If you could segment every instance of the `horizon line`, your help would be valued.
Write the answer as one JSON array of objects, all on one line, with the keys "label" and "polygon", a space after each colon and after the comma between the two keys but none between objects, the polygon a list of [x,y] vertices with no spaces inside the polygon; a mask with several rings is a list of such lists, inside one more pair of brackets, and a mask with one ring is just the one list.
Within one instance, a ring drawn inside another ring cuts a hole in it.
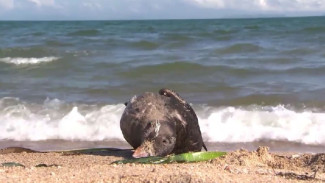
[{"label": "horizon line", "polygon": [[160,18],[155,18],[149,19],[151,18],[145,19],[147,18],[141,19],[6,19],[0,20],[0,22],[11,21],[23,21],[30,22],[55,21],[68,21],[66,22],[73,21],[159,21],[178,20],[217,20],[246,19],[267,19],[286,18],[306,18],[321,17],[325,17],[325,15],[314,15],[294,16],[278,15],[274,15],[266,16],[268,15],[264,16],[250,16],[242,17],[238,16],[230,17],[226,17],[206,18]]}]

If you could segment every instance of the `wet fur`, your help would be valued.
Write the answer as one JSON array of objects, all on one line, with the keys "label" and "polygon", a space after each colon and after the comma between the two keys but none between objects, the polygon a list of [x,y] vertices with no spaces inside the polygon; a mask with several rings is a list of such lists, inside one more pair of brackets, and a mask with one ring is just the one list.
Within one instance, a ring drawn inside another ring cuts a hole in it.
[{"label": "wet fur", "polygon": [[147,144],[150,140],[153,149],[147,150],[151,152],[150,155],[165,155],[173,153],[182,153],[192,151],[201,151],[202,146],[206,149],[202,139],[200,128],[199,128],[197,116],[191,106],[176,93],[168,89],[161,89],[158,94],[146,92],[142,95],[133,97],[126,105],[126,108],[122,116],[120,125],[123,134],[126,140],[133,148],[137,148],[143,144]]}]

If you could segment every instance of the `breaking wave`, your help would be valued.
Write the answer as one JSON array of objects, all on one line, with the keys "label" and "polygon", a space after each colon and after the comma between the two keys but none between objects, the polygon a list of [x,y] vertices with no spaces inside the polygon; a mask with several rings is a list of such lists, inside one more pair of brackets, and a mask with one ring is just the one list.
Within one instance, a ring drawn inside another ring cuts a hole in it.
[{"label": "breaking wave", "polygon": [[[89,141],[114,140],[125,141],[120,130],[119,121],[125,107],[123,104],[106,105],[72,104],[56,99],[48,99],[42,104],[27,103],[16,98],[2,98],[0,101],[0,140],[34,141],[56,139]],[[292,142],[297,142],[307,144],[325,144],[325,125],[324,121],[325,117],[325,113],[306,110],[302,111],[296,111],[288,109],[282,105],[273,106],[219,107],[215,107],[203,105],[195,105],[194,107],[197,113],[204,140],[208,142],[251,142],[263,140],[278,140]]]},{"label": "breaking wave", "polygon": [[57,57],[45,57],[37,58],[31,57],[33,58],[14,57],[7,57],[3,58],[0,58],[0,62],[2,62],[12,64],[19,65],[36,64],[45,63],[54,61],[60,59]]}]

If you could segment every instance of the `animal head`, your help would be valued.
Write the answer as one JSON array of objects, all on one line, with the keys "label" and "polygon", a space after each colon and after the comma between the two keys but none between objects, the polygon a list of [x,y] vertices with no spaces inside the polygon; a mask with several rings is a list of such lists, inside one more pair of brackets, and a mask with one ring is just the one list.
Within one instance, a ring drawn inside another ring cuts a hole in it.
[{"label": "animal head", "polygon": [[136,149],[133,155],[133,157],[138,158],[142,157],[155,156],[164,156],[170,154],[173,150],[175,146],[176,140],[176,138],[175,123],[167,121],[161,121],[158,120],[149,122],[148,123],[145,129],[145,133],[143,143],[137,148]]}]

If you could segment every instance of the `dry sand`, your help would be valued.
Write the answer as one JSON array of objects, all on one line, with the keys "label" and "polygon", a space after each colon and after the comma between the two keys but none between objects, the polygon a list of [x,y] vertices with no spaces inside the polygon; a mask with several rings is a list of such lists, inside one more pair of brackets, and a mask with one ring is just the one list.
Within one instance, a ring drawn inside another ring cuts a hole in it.
[{"label": "dry sand", "polygon": [[[133,151],[113,149],[108,152],[66,153],[53,152],[47,153],[39,153],[20,148],[9,148],[0,150],[0,182],[80,182],[205,182],[309,182],[325,182],[325,154],[268,153],[268,147],[261,147],[254,151],[240,150],[229,152],[226,156],[205,162],[195,163],[180,163],[153,165],[143,164],[129,164],[121,165],[111,164],[114,160],[119,160],[130,157]],[[7,162],[16,162],[24,165],[24,167],[18,166],[13,167],[1,166],[1,164]],[[39,165],[43,167],[35,167]]]}]

